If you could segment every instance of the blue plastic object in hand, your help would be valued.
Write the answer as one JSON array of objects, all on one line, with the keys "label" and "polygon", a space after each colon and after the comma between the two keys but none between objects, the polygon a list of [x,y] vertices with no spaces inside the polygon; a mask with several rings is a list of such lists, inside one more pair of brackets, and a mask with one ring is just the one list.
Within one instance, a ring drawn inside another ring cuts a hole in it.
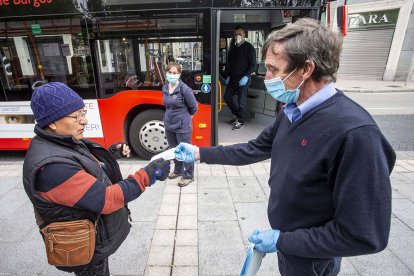
[{"label": "blue plastic object in hand", "polygon": [[262,231],[255,229],[251,235],[248,238],[249,241],[255,244],[254,248],[261,252],[268,253],[277,252],[276,244],[280,234],[280,230],[268,230]]},{"label": "blue plastic object in hand", "polygon": [[228,85],[230,80],[230,77],[227,77],[225,81],[225,84]]},{"label": "blue plastic object in hand", "polygon": [[248,77],[247,76],[243,76],[239,82],[239,86],[245,86],[246,85],[248,81]]},{"label": "blue plastic object in hand", "polygon": [[198,150],[198,147],[190,144],[181,142],[176,148],[175,151],[175,158],[179,161],[181,161],[187,163],[194,163],[195,161],[195,151]]},{"label": "blue plastic object in hand", "polygon": [[164,181],[167,178],[170,171],[170,161],[159,158],[149,163],[144,169],[147,173],[149,180],[150,185],[152,185],[158,180]]},{"label": "blue plastic object in hand", "polygon": [[267,253],[260,252],[254,248],[254,244],[252,243],[246,247],[247,255],[244,264],[240,273],[240,276],[254,276],[258,272],[262,262],[262,260],[266,254]]}]

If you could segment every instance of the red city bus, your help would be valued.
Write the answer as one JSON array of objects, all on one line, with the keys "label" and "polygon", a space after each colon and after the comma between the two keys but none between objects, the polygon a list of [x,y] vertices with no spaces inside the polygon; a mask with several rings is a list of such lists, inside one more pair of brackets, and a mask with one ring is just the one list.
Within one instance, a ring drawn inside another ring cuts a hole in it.
[{"label": "red city bus", "polygon": [[[165,82],[165,67],[172,59],[184,68],[180,79],[193,89],[199,105],[199,111],[193,118],[193,143],[200,146],[218,145],[218,115],[221,108],[222,88],[219,75],[225,70],[227,51],[233,28],[238,25],[243,25],[249,33],[249,39],[257,51],[258,61],[261,61],[261,45],[269,32],[301,17],[319,18],[324,7],[319,0],[296,0],[293,7],[292,1],[254,1],[250,0],[224,1],[193,0],[181,1],[162,0],[150,3],[146,1],[112,0],[40,0],[12,1],[0,0],[0,150],[26,150],[33,135],[34,120],[30,108],[30,98],[35,89],[45,83],[55,81],[64,82],[78,92],[85,101],[89,120],[84,136],[106,146],[121,141],[127,141],[138,155],[146,159],[168,148],[163,125],[164,110],[161,89]],[[249,111],[273,115],[277,103],[264,93],[263,68],[260,63],[249,88],[248,105]]]}]

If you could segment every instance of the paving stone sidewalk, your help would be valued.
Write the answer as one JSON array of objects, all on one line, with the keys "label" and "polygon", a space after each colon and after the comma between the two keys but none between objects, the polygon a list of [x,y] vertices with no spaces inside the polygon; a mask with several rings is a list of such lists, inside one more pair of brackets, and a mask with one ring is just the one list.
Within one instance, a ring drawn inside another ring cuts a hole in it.
[{"label": "paving stone sidewalk", "polygon": [[344,80],[339,79],[335,84],[335,88],[336,87],[344,92],[350,92],[373,93],[377,93],[400,92],[414,92],[414,82],[412,81],[406,83],[402,81],[394,81],[372,80],[350,80],[342,79]]},{"label": "paving stone sidewalk", "polygon": [[[269,160],[247,166],[231,166],[196,164],[195,182],[184,188],[177,187],[177,179],[155,184],[144,193],[140,198],[129,204],[132,214],[133,221],[130,235],[120,248],[110,259],[110,269],[112,275],[153,275],[157,276],[184,275],[238,275],[245,257],[244,246],[247,242],[247,236],[256,228],[269,229],[266,211],[268,198],[270,190],[267,183],[270,165]],[[22,160],[0,160],[0,275],[69,275],[47,265],[42,242],[35,225],[32,208],[22,186],[21,174]],[[398,160],[392,176],[393,200],[393,209],[391,235],[388,247],[383,252],[373,255],[344,258],[340,275],[414,275],[414,152],[398,152]],[[276,254],[267,254],[258,275],[278,275]],[[124,177],[146,164],[146,161],[120,161]]]}]

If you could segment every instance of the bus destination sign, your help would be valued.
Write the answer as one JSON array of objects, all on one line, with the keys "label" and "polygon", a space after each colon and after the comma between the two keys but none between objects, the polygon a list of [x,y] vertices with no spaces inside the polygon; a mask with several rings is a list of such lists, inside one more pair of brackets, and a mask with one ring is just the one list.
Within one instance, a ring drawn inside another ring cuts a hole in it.
[{"label": "bus destination sign", "polygon": [[82,13],[87,9],[87,4],[86,0],[0,0],[0,17],[19,16],[43,15],[52,14]]},{"label": "bus destination sign", "polygon": [[41,5],[46,4],[51,4],[53,0],[0,0],[0,6],[7,6],[12,5],[17,6],[21,5],[22,6],[32,6],[36,8],[39,8]]}]

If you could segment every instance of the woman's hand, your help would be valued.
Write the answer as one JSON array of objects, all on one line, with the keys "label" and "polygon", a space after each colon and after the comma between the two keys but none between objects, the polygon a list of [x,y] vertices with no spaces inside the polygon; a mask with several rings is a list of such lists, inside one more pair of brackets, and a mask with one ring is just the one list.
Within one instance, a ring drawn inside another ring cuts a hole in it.
[{"label": "woman's hand", "polygon": [[116,159],[127,157],[127,158],[131,156],[131,152],[129,147],[126,143],[120,142],[119,143],[113,144],[109,149],[109,151],[113,153]]}]

